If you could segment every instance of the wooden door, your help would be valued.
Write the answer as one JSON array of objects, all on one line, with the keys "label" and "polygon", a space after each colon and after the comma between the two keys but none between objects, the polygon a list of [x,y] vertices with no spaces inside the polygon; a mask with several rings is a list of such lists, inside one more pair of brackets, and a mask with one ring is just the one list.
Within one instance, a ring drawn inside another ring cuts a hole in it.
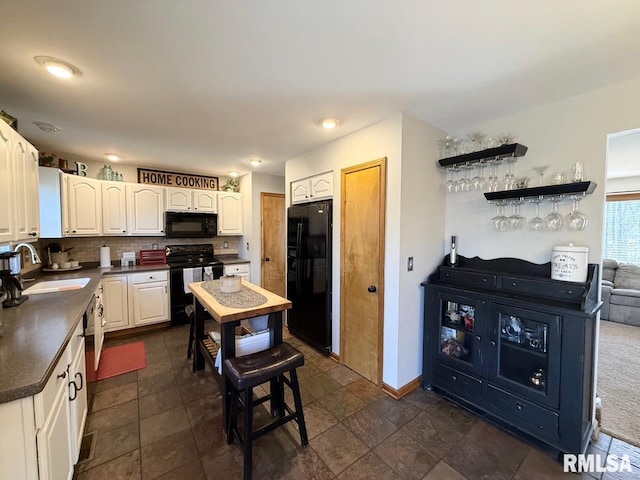
[{"label": "wooden door", "polygon": [[261,193],[261,287],[283,297],[286,297],[286,228],[285,194]]},{"label": "wooden door", "polygon": [[382,356],[384,300],[384,246],[386,187],[386,158],[342,170],[341,177],[341,321],[340,359],[342,363],[380,386],[382,378]]}]

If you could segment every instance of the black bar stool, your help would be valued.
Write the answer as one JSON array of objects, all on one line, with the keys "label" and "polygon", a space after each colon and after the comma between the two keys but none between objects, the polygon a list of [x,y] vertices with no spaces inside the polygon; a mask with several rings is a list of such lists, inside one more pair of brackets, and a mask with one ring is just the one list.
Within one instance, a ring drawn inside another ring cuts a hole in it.
[{"label": "black bar stool", "polygon": [[[244,480],[250,480],[252,469],[252,441],[294,419],[298,424],[302,446],[306,446],[308,441],[296,369],[304,365],[304,355],[289,344],[282,343],[264,351],[225,360],[225,372],[234,387],[231,393],[231,406],[227,428],[227,442],[232,443],[235,435],[242,443],[244,451]],[[278,418],[257,431],[253,431],[253,407],[263,403],[270,399]],[[272,382],[271,393],[255,400],[253,398],[253,388],[268,381]],[[294,397],[295,412],[285,403],[283,388],[284,383],[291,389]],[[244,409],[244,436],[237,427],[237,407],[240,402]],[[288,371],[290,379],[285,376]]]}]

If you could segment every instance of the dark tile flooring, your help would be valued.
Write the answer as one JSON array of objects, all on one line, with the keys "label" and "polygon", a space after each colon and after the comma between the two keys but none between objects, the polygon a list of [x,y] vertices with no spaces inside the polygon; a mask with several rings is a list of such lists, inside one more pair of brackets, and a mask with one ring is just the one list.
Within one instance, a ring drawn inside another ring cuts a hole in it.
[{"label": "dark tile flooring", "polygon": [[[305,353],[306,365],[298,371],[310,444],[302,449],[294,422],[274,431],[254,443],[254,479],[414,479],[437,480],[492,479],[542,480],[561,478],[594,478],[586,475],[564,474],[560,463],[548,455],[435,394],[418,389],[397,402],[351,370],[318,353],[285,332],[285,339]],[[105,347],[135,341],[144,341],[147,352],[147,368],[90,384],[90,411],[85,432],[95,434],[91,456],[76,466],[75,478],[79,480],[224,479],[242,479],[242,452],[238,442],[227,446],[223,434],[220,392],[207,366],[205,373],[194,374],[186,357],[188,326],[107,341]],[[603,434],[591,450],[603,455],[607,452],[629,454],[636,473],[640,471],[640,450]],[[634,478],[634,474],[604,474],[603,480]],[[258,423],[267,417],[267,410],[261,409],[256,415]]]}]

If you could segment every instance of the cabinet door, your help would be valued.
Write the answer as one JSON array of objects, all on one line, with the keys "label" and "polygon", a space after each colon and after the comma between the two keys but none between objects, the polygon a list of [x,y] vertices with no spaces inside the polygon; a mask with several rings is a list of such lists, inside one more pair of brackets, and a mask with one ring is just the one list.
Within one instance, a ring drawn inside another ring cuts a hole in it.
[{"label": "cabinet door", "polygon": [[498,304],[490,304],[490,349],[487,362],[488,370],[487,375],[490,382],[499,386],[508,392],[517,394],[528,399],[554,408],[558,408],[560,372],[561,342],[561,329],[562,317],[555,315]]},{"label": "cabinet door", "polygon": [[141,235],[162,236],[164,233],[164,187],[160,187],[131,184],[127,184],[127,205],[129,224],[129,235]]},{"label": "cabinet door", "polygon": [[137,326],[165,321],[169,319],[168,314],[168,282],[151,282],[153,283],[136,284],[131,286],[132,292],[132,308],[133,324]]},{"label": "cabinet door", "polygon": [[102,278],[102,282],[104,291],[103,294],[104,314],[106,323],[103,331],[112,331],[129,327],[127,275],[109,275]]},{"label": "cabinet door", "polygon": [[96,236],[102,234],[102,213],[101,190],[101,182],[93,179],[72,175],[68,175],[68,208],[70,236]]},{"label": "cabinet door", "polygon": [[78,349],[69,370],[69,399],[71,423],[70,424],[70,433],[72,464],[77,463],[88,410],[86,379],[85,346],[83,339]]},{"label": "cabinet door", "polygon": [[309,179],[300,180],[291,182],[291,195],[293,204],[302,203],[310,201],[311,189],[311,183]]},{"label": "cabinet door", "polygon": [[36,436],[38,454],[39,480],[68,480],[72,478],[73,470],[69,424],[70,424],[68,392],[68,382],[64,381],[59,383],[53,403],[48,415]]},{"label": "cabinet door", "polygon": [[218,235],[222,236],[229,235],[243,235],[243,230],[242,196],[240,193],[226,192],[219,192],[218,197]]},{"label": "cabinet door", "polygon": [[191,190],[183,188],[178,188],[166,187],[166,209],[176,211],[192,211]]},{"label": "cabinet door", "polygon": [[310,179],[310,184],[311,190],[310,199],[315,200],[329,199],[333,197],[333,172],[326,172],[326,173],[315,176]]},{"label": "cabinet door", "polygon": [[6,243],[14,240],[15,236],[15,223],[14,216],[15,212],[14,205],[15,200],[14,189],[14,184],[12,170],[12,134],[11,127],[3,121],[0,121],[0,205],[4,206],[0,210],[0,243]]},{"label": "cabinet door", "polygon": [[217,193],[215,192],[203,190],[193,190],[193,206],[194,210],[200,212],[213,213],[217,213]]},{"label": "cabinet door", "polygon": [[125,185],[121,182],[102,182],[102,203],[103,207],[102,214],[103,233],[106,235],[125,235],[127,231],[126,202],[126,196]]},{"label": "cabinet door", "polygon": [[27,143],[27,191],[28,213],[27,217],[28,235],[30,239],[37,239],[40,235],[39,193],[39,162],[38,151],[31,145]]},{"label": "cabinet door", "polygon": [[477,375],[481,374],[483,335],[484,302],[478,299],[460,295],[438,292],[435,297],[435,305],[429,305],[430,318],[427,327],[430,337],[430,347],[436,360],[451,367]]},{"label": "cabinet door", "polygon": [[14,221],[15,228],[14,237],[15,240],[26,240],[29,238],[28,211],[29,209],[27,197],[27,172],[28,166],[27,147],[27,143],[24,139],[14,132],[13,135],[14,139],[13,150],[13,171],[12,180],[14,183],[14,208],[15,212]]}]

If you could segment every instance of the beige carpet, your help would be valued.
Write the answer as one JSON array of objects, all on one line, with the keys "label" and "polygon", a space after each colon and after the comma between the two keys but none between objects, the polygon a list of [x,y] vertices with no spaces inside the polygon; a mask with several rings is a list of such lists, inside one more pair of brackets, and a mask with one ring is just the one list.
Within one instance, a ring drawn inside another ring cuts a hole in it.
[{"label": "beige carpet", "polygon": [[598,371],[598,394],[602,400],[602,431],[608,434],[640,447],[640,327],[605,321],[601,321],[600,326],[599,360]]}]

